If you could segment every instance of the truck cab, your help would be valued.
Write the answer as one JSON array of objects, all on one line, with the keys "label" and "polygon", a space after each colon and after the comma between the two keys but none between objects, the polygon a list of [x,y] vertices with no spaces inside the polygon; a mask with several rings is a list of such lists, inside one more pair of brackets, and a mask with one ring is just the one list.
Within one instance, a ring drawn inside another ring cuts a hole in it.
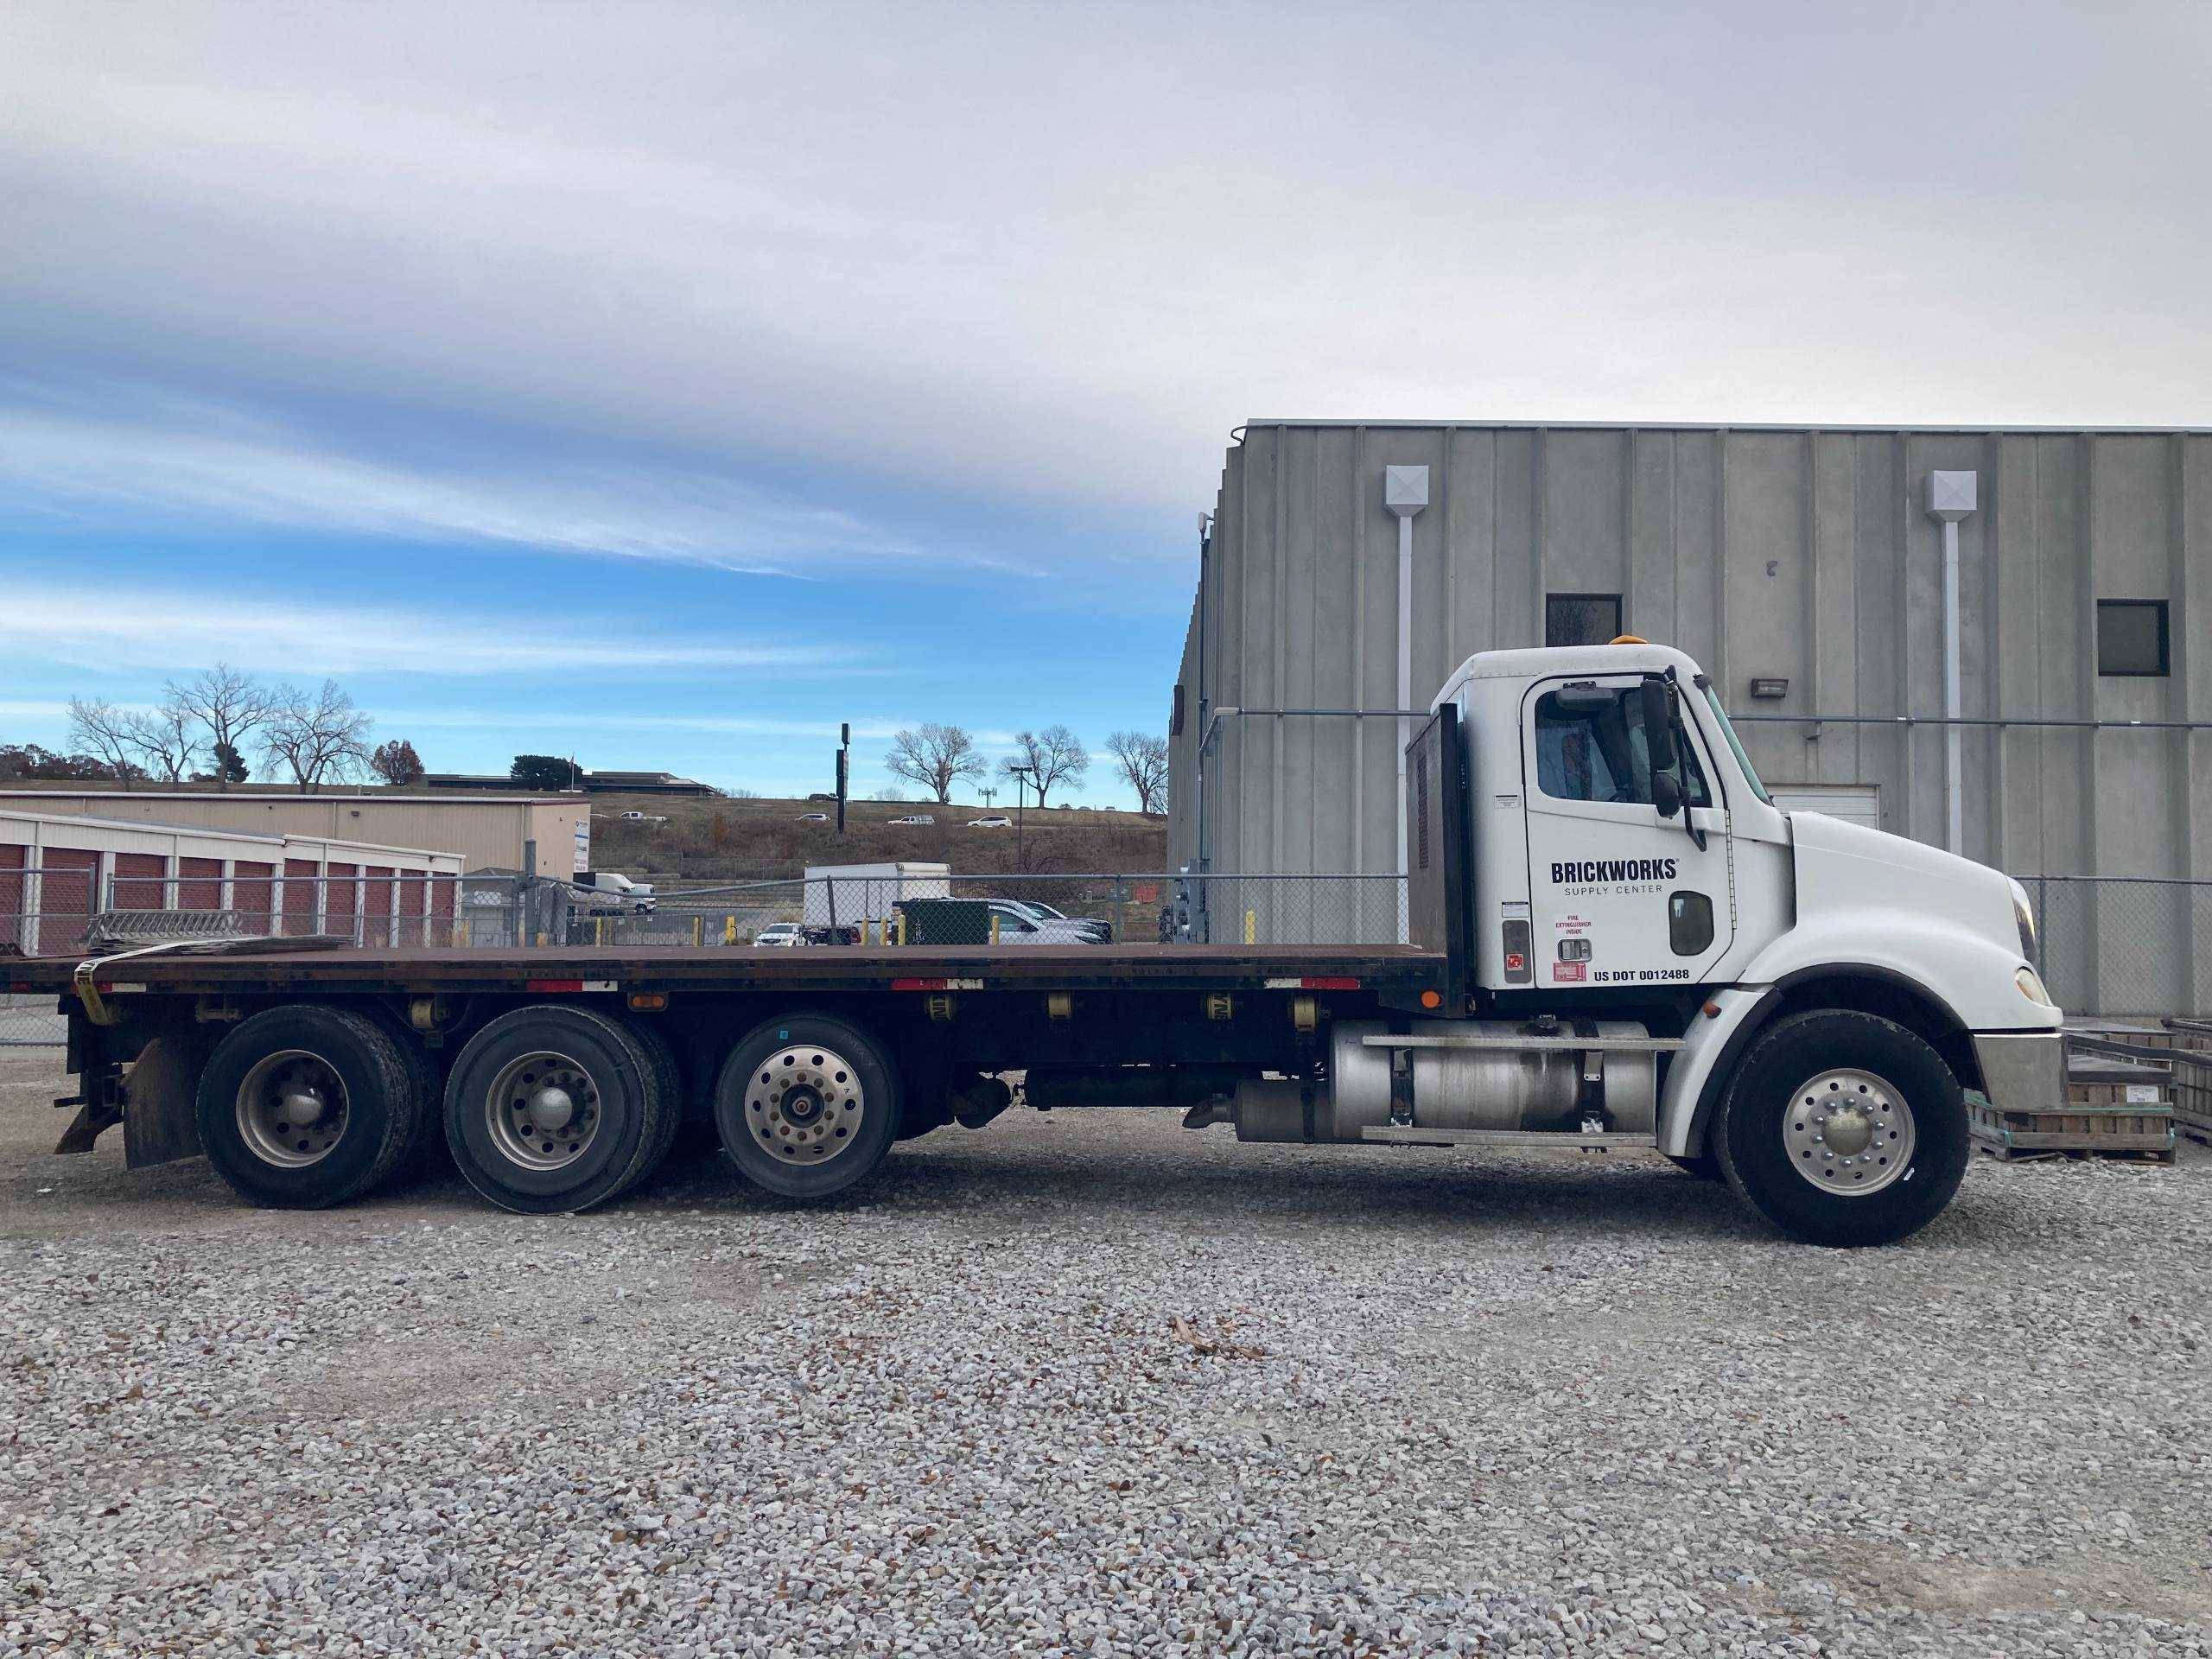
[{"label": "truck cab", "polygon": [[[1438,1102],[1429,1121],[1481,1135],[1582,1129],[1593,1137],[1647,1131],[1668,1156],[1726,1176],[1769,1217],[1797,1232],[1845,1243],[1900,1236],[1938,1210],[1962,1174],[1967,1142],[1963,1091],[1976,1089],[2000,1104],[2052,1105],[2063,1096],[2061,1016],[2033,968],[2033,917],[2020,886],[1997,871],[1930,847],[1813,813],[1781,811],[1760,781],[1708,678],[1679,650],[1628,638],[1604,646],[1503,651],[1473,656],[1444,684],[1408,754],[1408,859],[1413,938],[1446,960],[1430,1027],[1361,1035],[1362,1046],[1409,1046],[1412,1104],[1392,1114],[1402,1128],[1420,1126],[1422,1079]],[[1569,1107],[1558,1083],[1511,1108],[1502,1073],[1470,1065],[1470,1054],[1521,1067],[1553,1051],[1582,1056],[1586,1081]],[[1338,1041],[1337,1071],[1360,1072],[1363,1058]],[[1567,1034],[1560,1050],[1532,1045],[1546,1031]]]}]

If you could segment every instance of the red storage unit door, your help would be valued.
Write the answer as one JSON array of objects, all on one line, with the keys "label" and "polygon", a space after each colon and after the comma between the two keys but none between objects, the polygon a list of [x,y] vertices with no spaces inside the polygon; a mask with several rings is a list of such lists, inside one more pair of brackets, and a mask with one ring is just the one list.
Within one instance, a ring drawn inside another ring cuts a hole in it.
[{"label": "red storage unit door", "polygon": [[455,927],[456,918],[458,880],[449,875],[433,875],[430,880],[429,907],[431,935],[428,944],[442,947],[460,944]]},{"label": "red storage unit door", "polygon": [[315,861],[290,858],[285,860],[283,905],[284,921],[283,931],[288,937],[305,936],[316,931],[317,899],[316,866]]},{"label": "red storage unit door", "polygon": [[30,944],[29,919],[24,914],[28,883],[20,873],[29,866],[29,849],[17,845],[0,844],[0,949],[12,948],[28,952]]},{"label": "red storage unit door", "polygon": [[207,857],[186,856],[179,858],[177,907],[181,909],[211,911],[221,909],[221,860]]},{"label": "red storage unit door", "polygon": [[232,906],[247,933],[267,933],[272,931],[275,864],[235,860],[232,868]]},{"label": "red storage unit door", "polygon": [[365,866],[362,900],[365,919],[363,936],[365,943],[372,946],[388,946],[392,941],[391,918],[396,894],[395,869],[391,867]]},{"label": "red storage unit door", "polygon": [[113,906],[118,910],[165,910],[167,861],[162,855],[138,853],[117,853],[113,861]]},{"label": "red storage unit door", "polygon": [[423,872],[403,872],[399,885],[399,944],[419,948],[426,943],[427,876]]},{"label": "red storage unit door", "polygon": [[327,866],[326,901],[324,931],[347,937],[353,936],[360,895],[357,881],[359,868],[357,864],[332,862]]},{"label": "red storage unit door", "polygon": [[48,847],[41,850],[40,866],[46,873],[40,882],[39,916],[34,953],[56,956],[68,953],[81,941],[92,913],[99,864],[98,851]]}]

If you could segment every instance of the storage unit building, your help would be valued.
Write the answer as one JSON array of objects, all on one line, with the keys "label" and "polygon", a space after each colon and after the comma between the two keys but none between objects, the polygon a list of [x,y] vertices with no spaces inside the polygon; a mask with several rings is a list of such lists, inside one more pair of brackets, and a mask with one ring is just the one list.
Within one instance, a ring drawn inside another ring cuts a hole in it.
[{"label": "storage unit building", "polygon": [[457,855],[315,836],[223,830],[72,815],[40,815],[0,810],[0,950],[66,950],[81,937],[91,917],[101,909],[233,911],[247,931],[300,935],[334,931],[380,944],[444,944],[452,938],[462,861]]},{"label": "storage unit building", "polygon": [[387,791],[293,793],[242,789],[226,792],[148,790],[67,791],[21,789],[0,791],[0,810],[45,814],[82,814],[108,818],[360,842],[386,846],[439,849],[460,855],[467,869],[523,868],[525,848],[535,842],[534,874],[563,880],[589,867],[590,809],[582,796],[403,795]]}]

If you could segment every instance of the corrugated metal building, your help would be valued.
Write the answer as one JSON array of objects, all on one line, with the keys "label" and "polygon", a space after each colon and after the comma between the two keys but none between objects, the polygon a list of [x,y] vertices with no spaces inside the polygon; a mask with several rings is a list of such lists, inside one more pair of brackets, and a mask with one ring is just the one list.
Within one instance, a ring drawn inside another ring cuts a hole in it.
[{"label": "corrugated metal building", "polygon": [[462,861],[456,855],[327,837],[112,819],[77,813],[37,814],[0,810],[0,951],[65,951],[78,940],[93,913],[101,910],[235,910],[251,931],[300,934],[331,931],[379,944],[447,943],[455,919]]},{"label": "corrugated metal building", "polygon": [[[1395,724],[1389,719],[1255,713],[1282,709],[1393,709],[1398,702],[1399,523],[1384,501],[1386,467],[1426,468],[1427,504],[1411,515],[1410,705],[1422,709],[1456,664],[1477,651],[1636,633],[1681,646],[1705,664],[1735,714],[1783,718],[1745,723],[1754,760],[1777,793],[1941,845],[1946,841],[1946,726],[1845,723],[1945,715],[1944,524],[1929,512],[1931,474],[1970,474],[1971,510],[1956,513],[1961,714],[2019,724],[1960,726],[1958,796],[1963,852],[2018,875],[2212,879],[2212,735],[2188,725],[2212,723],[2212,432],[2184,431],[1370,423],[1253,421],[1229,452],[1175,692],[1171,845],[1177,864],[1224,872],[1394,870]],[[2212,936],[2201,889],[2145,898],[2141,929],[2119,926],[2106,892],[2047,897],[2047,908],[2082,901],[2092,975],[2124,950],[2191,957]]]},{"label": "corrugated metal building", "polygon": [[85,814],[103,817],[371,842],[383,846],[434,848],[460,855],[466,870],[522,868],[525,843],[536,842],[536,875],[563,879],[589,868],[590,808],[582,798],[435,796],[335,793],[292,794],[245,791],[225,792],[146,790],[80,791],[22,789],[0,791],[0,809],[45,814]]}]

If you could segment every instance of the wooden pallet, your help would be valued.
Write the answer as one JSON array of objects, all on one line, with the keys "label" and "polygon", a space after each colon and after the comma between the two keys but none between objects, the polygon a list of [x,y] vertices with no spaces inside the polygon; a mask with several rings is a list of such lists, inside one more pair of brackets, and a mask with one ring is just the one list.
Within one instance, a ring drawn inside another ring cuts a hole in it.
[{"label": "wooden pallet", "polygon": [[2000,1161],[2022,1161],[2065,1155],[2095,1155],[2165,1163],[2176,1160],[2176,1132],[2171,1107],[2165,1104],[2065,1104],[2047,1109],[1998,1108],[1979,1093],[1967,1093],[1970,1134],[1975,1145]]},{"label": "wooden pallet", "polygon": [[2169,1055],[2174,1073],[2174,1116],[2177,1130],[2191,1139],[2212,1146],[2212,1022],[2170,1017],[2164,1023],[2176,1042]]}]

